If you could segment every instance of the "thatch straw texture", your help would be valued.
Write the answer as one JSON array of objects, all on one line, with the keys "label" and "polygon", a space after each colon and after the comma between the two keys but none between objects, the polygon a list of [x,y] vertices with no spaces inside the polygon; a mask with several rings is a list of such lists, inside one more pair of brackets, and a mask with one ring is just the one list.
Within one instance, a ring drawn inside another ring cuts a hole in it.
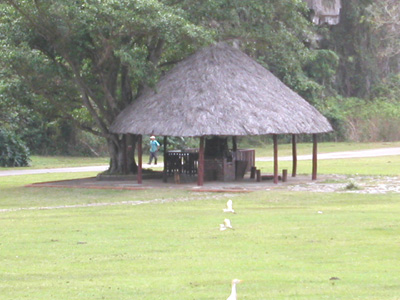
[{"label": "thatch straw texture", "polygon": [[305,100],[289,88],[271,73],[244,53],[223,43],[203,49],[179,63],[175,67],[162,77],[154,90],[148,90],[131,105],[124,109],[111,126],[111,131],[117,133],[150,134],[162,136],[244,136],[251,135],[319,133],[332,131],[331,125],[318,111]]}]

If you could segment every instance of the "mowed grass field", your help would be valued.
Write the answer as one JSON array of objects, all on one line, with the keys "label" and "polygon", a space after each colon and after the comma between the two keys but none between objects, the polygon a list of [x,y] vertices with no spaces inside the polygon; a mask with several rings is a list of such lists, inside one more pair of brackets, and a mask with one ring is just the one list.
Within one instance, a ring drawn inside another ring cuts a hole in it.
[{"label": "mowed grass field", "polygon": [[[395,156],[388,156],[364,158],[336,159],[318,160],[318,174],[332,174],[355,175],[383,175],[396,176],[400,175],[400,155]],[[320,143],[318,146],[318,153],[324,153],[362,150],[397,147],[400,147],[400,142],[394,143]],[[312,170],[312,164],[311,160],[298,160],[297,174],[311,174]],[[263,173],[273,173],[273,162],[256,161],[257,168],[261,169]],[[310,155],[312,152],[312,144],[298,144],[298,155]],[[279,146],[279,156],[291,156],[291,145],[285,144]],[[267,156],[271,157],[273,154],[271,147],[256,149],[256,156]],[[279,163],[279,170],[283,169],[287,169],[290,175],[292,170],[292,161],[281,161]]]},{"label": "mowed grass field", "polygon": [[[238,194],[204,193],[170,189],[131,191],[43,188],[25,188],[28,183],[93,176],[93,173],[73,173],[0,177],[0,299],[226,299],[230,292],[230,281],[236,277],[245,281],[238,286],[238,299],[400,299],[400,194],[369,195],[354,193],[331,193],[289,192],[284,189]],[[382,175],[398,176],[400,157],[393,156],[382,158],[369,158],[363,161],[353,160],[336,160],[336,169],[340,174],[370,174],[369,170],[381,170]],[[219,224],[228,216],[235,230],[219,231]],[[232,199],[237,214],[222,213],[228,199]],[[133,205],[128,201],[142,201],[141,205]],[[372,167],[360,168],[368,162]],[[380,164],[390,161],[384,169]],[[105,206],[87,206],[97,204]]]}]

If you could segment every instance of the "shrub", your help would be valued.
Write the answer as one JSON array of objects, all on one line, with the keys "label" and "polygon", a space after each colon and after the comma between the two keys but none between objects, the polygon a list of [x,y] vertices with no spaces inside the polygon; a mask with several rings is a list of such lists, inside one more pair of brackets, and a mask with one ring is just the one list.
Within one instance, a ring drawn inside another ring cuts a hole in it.
[{"label": "shrub", "polygon": [[349,183],[345,186],[345,190],[359,190],[361,189],[359,185],[353,180],[351,179]]},{"label": "shrub", "polygon": [[28,166],[30,161],[29,156],[29,150],[19,137],[14,133],[10,131],[4,129],[0,129],[0,167],[15,167]]},{"label": "shrub", "polygon": [[386,141],[396,141],[400,140],[400,134],[398,130],[400,126],[400,111],[399,104],[395,101],[383,98],[375,99],[371,101],[355,98],[348,98],[344,106],[344,111],[348,127],[348,138],[353,141],[369,142]]},{"label": "shrub", "polygon": [[347,132],[348,128],[345,113],[343,106],[344,98],[340,97],[329,97],[321,101],[315,106],[328,120],[332,126],[334,131],[324,136],[326,140],[341,141],[347,140],[348,136]]},{"label": "shrub", "polygon": [[357,98],[330,97],[324,100],[323,104],[317,107],[328,119],[332,125],[335,131],[333,135],[334,140],[347,140],[357,142],[400,141],[400,133],[398,129],[400,126],[400,106],[398,100],[383,98],[376,98],[372,100],[368,100]]}]

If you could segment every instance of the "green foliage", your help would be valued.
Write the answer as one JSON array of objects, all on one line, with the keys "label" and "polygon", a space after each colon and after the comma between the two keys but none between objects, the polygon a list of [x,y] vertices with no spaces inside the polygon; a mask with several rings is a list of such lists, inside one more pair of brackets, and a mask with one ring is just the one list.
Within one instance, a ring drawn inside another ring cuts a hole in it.
[{"label": "green foliage", "polygon": [[69,124],[106,139],[109,147],[113,170],[122,168],[123,162],[119,159],[122,143],[120,136],[109,133],[109,127],[120,111],[133,101],[145,87],[154,85],[160,74],[159,65],[177,57],[183,57],[198,47],[208,43],[212,40],[210,32],[187,19],[184,11],[176,7],[170,7],[159,1],[154,0],[148,1],[78,1],[73,0],[36,2],[8,0],[1,4],[2,15],[0,21],[1,42],[0,55],[0,67],[24,82],[30,94],[27,103],[23,103],[43,116],[45,124],[56,124],[54,130],[69,134],[75,129],[64,131],[60,119],[67,120]]},{"label": "green foliage", "polygon": [[[31,154],[40,154],[44,155],[57,154],[80,154],[93,155],[93,151],[85,151],[89,148],[83,144],[96,138],[87,136],[83,139],[79,138],[84,135],[78,131],[71,120],[64,117],[68,114],[69,104],[63,105],[62,103],[66,98],[63,96],[50,102],[46,97],[31,92],[28,81],[16,76],[7,77],[8,73],[2,73],[0,84],[0,112],[1,128],[6,129],[22,139],[29,149]],[[49,89],[42,88],[51,93],[49,85]],[[83,120],[87,120],[83,117],[79,116]],[[76,110],[72,110],[71,114]],[[61,112],[65,112],[64,116]]]},{"label": "green foliage", "polygon": [[365,16],[360,20],[364,23],[368,24],[372,30],[371,33],[374,39],[374,44],[375,52],[381,66],[384,66],[385,71],[398,72],[397,62],[399,58],[400,54],[398,49],[400,48],[400,23],[398,22],[400,15],[400,3],[396,0],[382,0],[380,1],[371,1],[372,3],[367,7]]},{"label": "green foliage", "polygon": [[385,98],[376,98],[372,101],[365,100],[360,98],[352,98],[333,97],[326,99],[324,104],[318,107],[328,118],[335,129],[336,138],[340,140],[347,139],[354,141],[396,141],[400,139],[400,135],[398,129],[400,125],[400,106],[398,101]]},{"label": "green foliage", "polygon": [[336,84],[335,88],[337,92],[345,97],[372,98],[374,87],[380,84],[393,74],[399,73],[398,60],[400,56],[397,45],[399,40],[399,26],[398,21],[400,5],[399,1],[387,0],[378,1],[366,0],[350,0],[348,1],[342,1],[342,6],[340,20],[339,24],[332,27],[329,31],[325,29],[321,30],[321,34],[324,38],[322,44],[324,48],[329,49],[336,52],[339,57],[339,62],[338,71],[336,75]]},{"label": "green foliage", "polygon": [[345,104],[345,113],[349,128],[348,130],[349,138],[356,141],[392,141],[400,139],[400,135],[398,131],[400,124],[400,107],[398,102],[391,102],[386,99],[376,99],[373,101],[368,101],[361,99],[354,98],[346,100]]},{"label": "green foliage", "polygon": [[0,129],[0,166],[5,167],[20,167],[29,165],[29,151],[28,149],[19,137],[12,132],[4,129]]},{"label": "green foliage", "polygon": [[331,86],[334,81],[339,61],[339,57],[334,51],[321,49],[322,50],[315,50],[309,58],[309,61],[305,67],[306,70],[310,77],[314,79],[314,80],[322,85],[326,85]]},{"label": "green foliage", "polygon": [[378,84],[374,85],[372,90],[371,93],[371,98],[388,99],[388,101],[396,101],[400,102],[400,73],[393,73],[388,76],[382,79]]},{"label": "green foliage", "polygon": [[319,102],[316,106],[319,111],[328,119],[334,130],[332,133],[329,133],[333,140],[338,141],[342,141],[347,139],[347,125],[345,114],[342,103],[344,101],[342,97],[328,97]]}]

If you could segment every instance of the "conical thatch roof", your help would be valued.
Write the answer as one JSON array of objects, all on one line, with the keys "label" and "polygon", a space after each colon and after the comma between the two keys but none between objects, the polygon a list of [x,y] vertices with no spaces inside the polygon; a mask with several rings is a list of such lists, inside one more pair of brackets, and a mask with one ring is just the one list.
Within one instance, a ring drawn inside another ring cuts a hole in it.
[{"label": "conical thatch roof", "polygon": [[331,125],[320,113],[305,100],[289,88],[271,73],[244,53],[223,43],[203,49],[179,63],[170,71],[162,77],[154,90],[148,90],[131,105],[124,109],[111,126],[111,131],[117,133],[150,134],[162,136],[208,136],[212,135],[231,136],[282,134],[320,133],[332,131]]}]

